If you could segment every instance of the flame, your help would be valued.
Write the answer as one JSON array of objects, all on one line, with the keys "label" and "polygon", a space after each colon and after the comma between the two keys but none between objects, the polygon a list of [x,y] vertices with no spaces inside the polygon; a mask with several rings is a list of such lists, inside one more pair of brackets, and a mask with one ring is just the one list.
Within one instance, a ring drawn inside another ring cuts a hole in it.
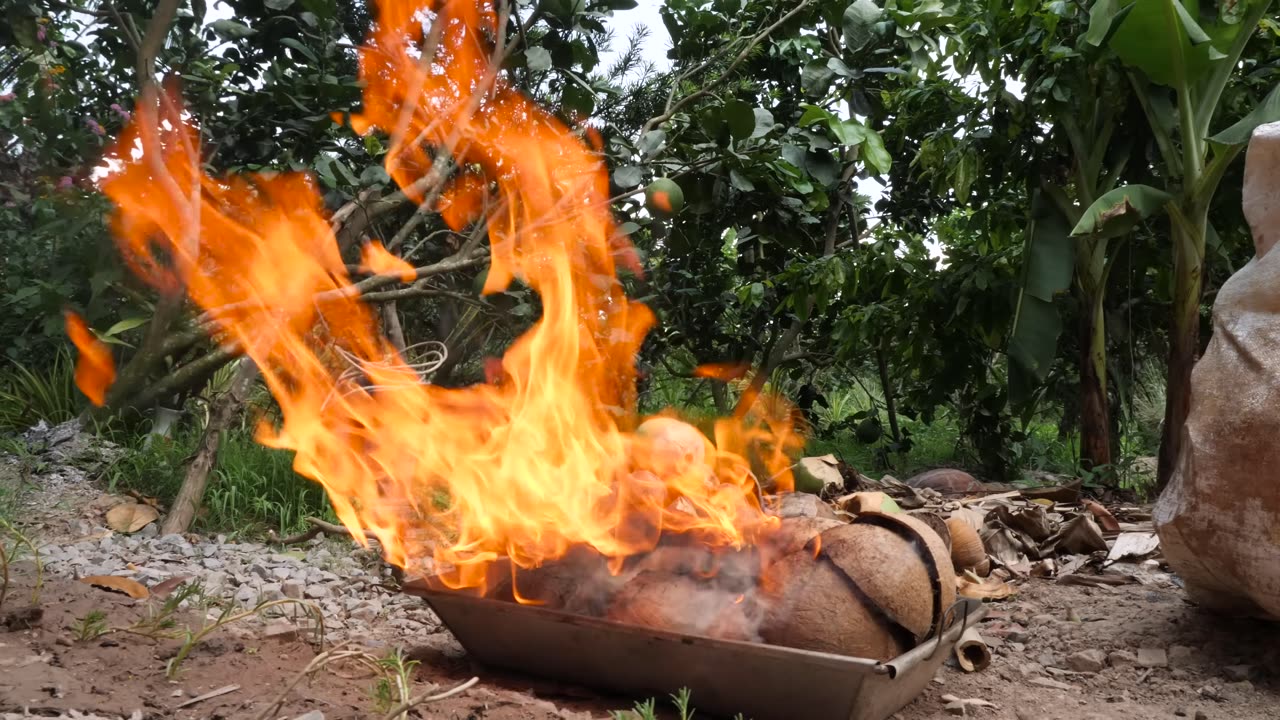
[{"label": "flame", "polygon": [[372,241],[363,246],[362,251],[361,270],[374,274],[381,274],[397,276],[404,282],[412,282],[417,276],[416,270],[404,259],[394,255],[380,243],[376,241]]},{"label": "flame", "polygon": [[64,314],[68,336],[79,352],[74,378],[77,386],[95,406],[101,407],[105,402],[106,393],[116,376],[112,353],[107,345],[93,336],[84,320],[73,311],[67,310]]},{"label": "flame", "polygon": [[[798,444],[786,415],[771,410],[719,421],[702,457],[654,472],[642,465],[650,439],[636,434],[635,356],[655,317],[646,306],[627,300],[617,266],[640,272],[638,256],[609,213],[607,169],[598,153],[599,138],[587,132],[587,140],[509,86],[500,71],[505,18],[486,0],[380,0],[374,29],[360,52],[365,111],[349,119],[358,132],[384,131],[392,139],[385,167],[409,198],[435,207],[456,231],[477,220],[487,224],[491,261],[484,292],[501,292],[517,277],[541,296],[543,315],[497,362],[485,364],[490,382],[453,390],[424,384],[395,352],[349,278],[314,183],[304,175],[277,174],[213,179],[200,170],[198,130],[173,90],[145,95],[114,149],[116,170],[101,185],[117,207],[112,229],[133,270],[160,288],[181,287],[216,322],[218,336],[239,346],[256,363],[281,409],[282,425],[258,429],[262,444],[295,451],[294,469],[324,485],[338,518],[362,542],[376,536],[388,560],[402,567],[431,556],[443,582],[454,588],[484,588],[503,557],[514,567],[532,568],[586,545],[620,568],[626,558],[652,549],[666,533],[690,533],[709,547],[742,547],[778,525],[761,507],[756,476],[763,471],[789,484],[787,452]],[[372,243],[363,254],[364,267],[409,280],[412,267]]]}]

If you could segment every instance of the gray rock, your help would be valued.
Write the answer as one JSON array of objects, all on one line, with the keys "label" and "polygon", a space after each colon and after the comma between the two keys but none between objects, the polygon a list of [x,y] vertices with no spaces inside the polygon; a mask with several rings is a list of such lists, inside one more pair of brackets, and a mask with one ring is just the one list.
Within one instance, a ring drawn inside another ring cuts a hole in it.
[{"label": "gray rock", "polygon": [[153,523],[146,526],[139,531],[137,535],[143,538],[155,538],[159,533],[159,529],[155,523]]},{"label": "gray rock", "polygon": [[294,580],[285,580],[281,586],[283,595],[288,598],[295,599],[301,599],[304,597],[305,587],[304,583]]},{"label": "gray rock", "polygon": [[1109,664],[1113,667],[1123,667],[1132,666],[1137,663],[1137,658],[1134,654],[1124,651],[1113,651],[1107,657]]},{"label": "gray rock", "polygon": [[272,574],[269,567],[259,562],[255,562],[249,566],[248,571],[252,574],[263,580],[268,580],[272,578]]},{"label": "gray rock", "polygon": [[1167,654],[1170,667],[1184,667],[1193,664],[1194,660],[1194,653],[1193,649],[1187,646],[1179,645],[1173,645],[1168,648]]},{"label": "gray rock", "polygon": [[312,599],[320,599],[328,597],[330,595],[330,591],[328,587],[323,585],[308,585],[305,592],[305,597]]},{"label": "gray rock", "polygon": [[1234,665],[1223,668],[1223,677],[1229,681],[1234,682],[1238,682],[1250,680],[1253,673],[1253,665],[1241,664],[1243,665]]},{"label": "gray rock", "polygon": [[282,581],[289,579],[292,571],[287,567],[272,567],[272,573],[275,578]]},{"label": "gray rock", "polygon": [[1106,667],[1107,657],[1103,651],[1098,649],[1088,649],[1073,654],[1067,657],[1066,662],[1068,669],[1080,672],[1099,673]]},{"label": "gray rock", "polygon": [[216,558],[206,557],[201,561],[201,565],[208,570],[218,570],[224,567],[225,565],[224,561]]},{"label": "gray rock", "polygon": [[249,585],[243,585],[239,587],[234,596],[234,600],[239,604],[245,606],[253,604],[258,595],[257,591]]},{"label": "gray rock", "polygon": [[1137,665],[1146,668],[1160,668],[1168,666],[1168,657],[1165,649],[1155,648],[1140,648],[1137,654]]},{"label": "gray rock", "polygon": [[313,710],[302,715],[298,716],[293,720],[325,720],[325,715],[321,712],[317,710]]}]

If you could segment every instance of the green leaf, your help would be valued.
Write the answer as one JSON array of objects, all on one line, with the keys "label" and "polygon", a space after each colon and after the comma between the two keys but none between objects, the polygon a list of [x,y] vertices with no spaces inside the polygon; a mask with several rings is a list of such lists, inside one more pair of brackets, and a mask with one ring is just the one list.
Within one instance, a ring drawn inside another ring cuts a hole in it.
[{"label": "green leaf", "polygon": [[149,322],[150,318],[146,317],[136,317],[119,321],[102,334],[106,337],[111,337],[127,331],[141,326]]},{"label": "green leaf", "polygon": [[754,183],[748,178],[735,169],[730,169],[730,182],[733,187],[743,192],[752,192],[755,188]]},{"label": "green leaf", "polygon": [[1231,145],[1248,143],[1255,129],[1261,125],[1273,122],[1280,121],[1280,83],[1265,98],[1261,103],[1243,118],[1229,127],[1208,139],[1211,142],[1223,145]]},{"label": "green leaf", "polygon": [[666,139],[666,133],[662,130],[653,130],[646,133],[640,139],[637,146],[642,156],[647,159],[654,156],[664,146]]},{"label": "green leaf", "polygon": [[285,46],[296,50],[306,58],[314,63],[320,63],[319,57],[313,51],[295,38],[283,38],[279,41]]},{"label": "green leaf", "polygon": [[1061,319],[1054,304],[1028,294],[1023,294],[1019,306],[1019,310],[1008,351],[1010,359],[1038,380],[1043,382],[1056,354],[1057,344],[1061,331]]},{"label": "green leaf", "polygon": [[824,62],[820,60],[813,60],[806,64],[801,74],[801,86],[804,93],[813,96],[820,97],[826,94],[836,73]]},{"label": "green leaf", "polygon": [[1108,43],[1122,22],[1134,8],[1135,3],[1131,0],[1122,3],[1122,0],[1098,0],[1090,10],[1090,22],[1084,37],[1087,42],[1097,47],[1103,47]]},{"label": "green leaf", "polygon": [[1070,234],[1069,220],[1058,209],[1037,192],[1032,202],[1032,221],[1024,254],[1025,264],[1022,292],[1046,302],[1052,302],[1058,294],[1066,291],[1070,286],[1074,271],[1076,244]]},{"label": "green leaf", "polygon": [[244,38],[254,34],[255,30],[241,23],[226,19],[220,19],[209,24],[210,29],[219,37],[224,40],[232,40]]},{"label": "green leaf", "polygon": [[589,116],[595,108],[596,97],[594,93],[574,82],[569,82],[563,87],[561,102],[564,109],[573,111],[581,116]]},{"label": "green leaf", "polygon": [[265,0],[265,4],[269,9],[277,11],[283,11],[293,5],[295,0]]},{"label": "green leaf", "polygon": [[1134,0],[1131,8],[1121,17],[1122,10],[1113,14],[1114,26],[1104,24],[1105,13],[1099,13],[1099,24],[1096,28],[1092,19],[1086,37],[1095,40],[1109,37],[1108,44],[1125,63],[1140,70],[1155,83],[1176,88],[1180,68],[1184,71],[1188,83],[1194,84],[1223,54],[1215,44],[1227,47],[1240,30],[1240,24],[1233,25],[1219,24],[1212,34],[1206,32],[1179,0]]},{"label": "green leaf", "polygon": [[1135,184],[1115,189],[1098,198],[1085,212],[1070,234],[1075,237],[1090,235],[1106,238],[1115,237],[1126,233],[1143,220],[1160,211],[1173,198],[1169,193],[1147,185]]},{"label": "green leaf", "polygon": [[725,121],[728,125],[731,136],[736,140],[742,140],[747,139],[755,132],[756,120],[752,106],[744,101],[733,98],[724,104],[722,112]]},{"label": "green leaf", "polygon": [[812,178],[825,187],[830,187],[836,183],[840,175],[840,169],[838,161],[829,151],[811,151],[804,156],[804,167]]},{"label": "green leaf", "polygon": [[616,169],[613,174],[613,180],[615,184],[624,189],[631,188],[637,186],[643,182],[644,172],[643,168],[636,166],[624,166]]},{"label": "green leaf", "polygon": [[624,235],[631,235],[638,231],[641,226],[634,222],[627,221],[621,224],[617,227],[617,233]]},{"label": "green leaf", "polygon": [[842,18],[842,29],[845,45],[848,51],[855,53],[864,48],[874,36],[874,26],[881,16],[881,9],[872,0],[856,0],[845,9]]},{"label": "green leaf", "polygon": [[883,143],[882,137],[875,131],[864,127],[863,140],[863,155],[868,164],[880,174],[887,174],[891,168],[892,160]]},{"label": "green leaf", "polygon": [[773,115],[769,110],[762,108],[754,108],[753,113],[755,117],[755,128],[751,136],[753,139],[765,136],[774,129],[775,121]]},{"label": "green leaf", "polygon": [[531,71],[539,72],[549,70],[552,66],[552,58],[550,52],[546,49],[542,47],[532,47],[525,50],[526,67]]}]

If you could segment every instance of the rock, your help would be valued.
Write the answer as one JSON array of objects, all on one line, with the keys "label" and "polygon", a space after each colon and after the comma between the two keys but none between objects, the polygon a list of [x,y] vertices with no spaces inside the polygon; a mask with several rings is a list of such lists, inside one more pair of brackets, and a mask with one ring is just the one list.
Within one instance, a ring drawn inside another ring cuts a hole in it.
[{"label": "rock", "polygon": [[1168,666],[1168,658],[1165,650],[1157,648],[1140,648],[1137,654],[1137,665],[1146,668],[1162,668]]},{"label": "rock", "polygon": [[320,599],[328,597],[330,594],[330,590],[327,586],[319,585],[308,585],[305,591],[305,597],[311,599]]},{"label": "rock", "polygon": [[317,710],[313,710],[302,715],[298,716],[293,720],[325,720],[325,715],[321,712]]},{"label": "rock", "polygon": [[287,567],[274,567],[271,571],[274,578],[281,581],[289,579],[291,575],[291,569]]},{"label": "rock", "polygon": [[1103,651],[1098,649],[1090,649],[1075,653],[1067,657],[1066,664],[1069,669],[1079,672],[1099,673],[1106,667],[1107,657]]},{"label": "rock", "polygon": [[287,580],[281,584],[282,593],[286,598],[297,599],[303,599],[306,587],[304,583],[294,580]]},{"label": "rock", "polygon": [[948,713],[954,715],[963,716],[967,716],[967,704],[959,699],[948,703],[944,706],[944,710]]},{"label": "rock", "polygon": [[279,620],[268,624],[261,634],[264,639],[282,641],[292,641],[300,638],[302,634],[301,629],[292,623],[286,620]]},{"label": "rock", "polygon": [[270,602],[280,600],[285,598],[281,583],[267,583],[262,585],[259,591],[259,602]]},{"label": "rock", "polygon": [[1253,665],[1242,664],[1244,665],[1234,665],[1223,668],[1223,677],[1229,681],[1237,682],[1250,680],[1253,673]]},{"label": "rock", "polygon": [[1198,710],[1195,714],[1195,720],[1208,720],[1208,714],[1202,710]]},{"label": "rock", "polygon": [[265,565],[261,563],[255,562],[249,566],[248,572],[264,580],[270,580],[273,576],[269,568]]},{"label": "rock", "polygon": [[222,568],[226,565],[222,560],[214,558],[206,558],[201,561],[203,567],[210,570],[217,570]]},{"label": "rock", "polygon": [[349,612],[350,618],[367,623],[373,621],[381,611],[381,605],[375,601],[363,601]]},{"label": "rock", "polygon": [[1173,645],[1168,648],[1168,659],[1170,667],[1184,667],[1194,662],[1194,653],[1193,649],[1187,646],[1179,645]]},{"label": "rock", "polygon": [[1107,660],[1110,665],[1115,668],[1132,666],[1137,663],[1137,656],[1126,651],[1113,651],[1107,655]]},{"label": "rock", "polygon": [[254,603],[258,594],[250,585],[241,585],[237,590],[234,596],[234,600],[239,604],[243,606],[248,606]]},{"label": "rock", "polygon": [[1075,686],[1057,681],[1049,678],[1036,677],[1029,680],[1029,684],[1047,688],[1062,690],[1073,691],[1077,689]]}]

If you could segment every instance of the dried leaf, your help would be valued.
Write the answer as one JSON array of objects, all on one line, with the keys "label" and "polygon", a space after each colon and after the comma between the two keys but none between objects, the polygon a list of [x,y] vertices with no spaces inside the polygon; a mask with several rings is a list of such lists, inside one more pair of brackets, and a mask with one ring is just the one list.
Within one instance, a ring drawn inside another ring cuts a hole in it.
[{"label": "dried leaf", "polygon": [[190,580],[190,576],[177,576],[161,582],[157,584],[150,589],[150,596],[157,598],[164,598],[180,586]]},{"label": "dried leaf", "polygon": [[1119,534],[1107,557],[1108,562],[1116,562],[1130,558],[1144,558],[1159,549],[1160,543],[1157,533],[1132,532]]},{"label": "dried leaf", "polygon": [[1112,513],[1099,503],[1093,500],[1085,499],[1083,502],[1084,506],[1090,511],[1101,527],[1105,532],[1121,532],[1121,528],[1119,523]]},{"label": "dried leaf", "polygon": [[1016,594],[1016,589],[1009,584],[994,578],[982,579],[968,571],[956,577],[956,593],[962,597],[980,600],[1004,600]]},{"label": "dried leaf", "polygon": [[1046,541],[1045,545],[1053,545],[1058,549],[1075,554],[1086,554],[1094,552],[1106,552],[1108,548],[1099,528],[1093,520],[1091,515],[1081,514],[1063,524],[1055,535]]},{"label": "dried leaf", "polygon": [[150,594],[147,588],[136,581],[129,578],[118,576],[97,575],[82,577],[78,581],[100,588],[125,594],[135,599],[146,599]]},{"label": "dried leaf", "polygon": [[126,503],[117,506],[108,511],[106,517],[107,523],[113,530],[123,533],[132,533],[137,532],[158,519],[159,514],[155,507],[148,504],[138,503]]}]

